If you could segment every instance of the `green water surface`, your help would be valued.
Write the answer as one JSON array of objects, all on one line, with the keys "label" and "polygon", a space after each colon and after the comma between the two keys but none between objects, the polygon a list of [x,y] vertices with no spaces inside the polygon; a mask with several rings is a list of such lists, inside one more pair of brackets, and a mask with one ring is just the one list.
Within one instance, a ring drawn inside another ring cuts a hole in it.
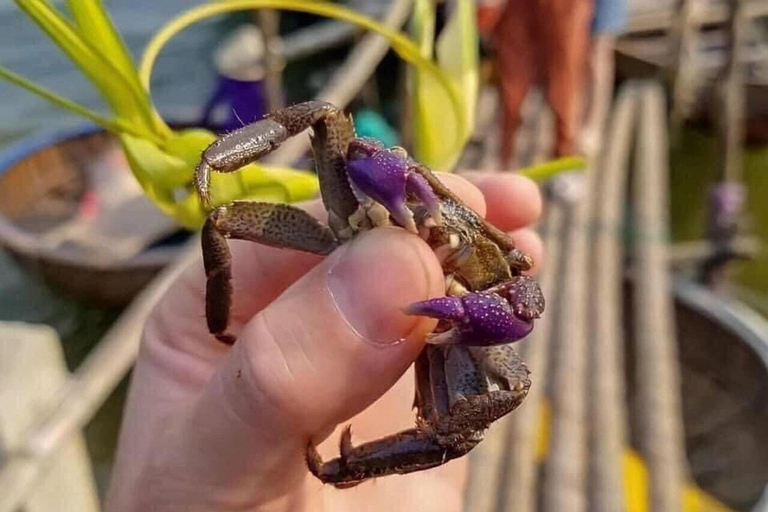
[{"label": "green water surface", "polygon": [[[671,149],[670,162],[671,235],[674,241],[686,241],[700,239],[705,236],[708,188],[718,179],[718,144],[715,136],[700,129],[687,129],[682,136],[679,146]],[[747,187],[748,195],[743,229],[744,233],[759,238],[761,246],[759,254],[752,261],[738,261],[731,264],[729,276],[745,288],[746,294],[743,298],[764,314],[768,314],[768,146],[749,148],[745,151],[742,176]]]}]

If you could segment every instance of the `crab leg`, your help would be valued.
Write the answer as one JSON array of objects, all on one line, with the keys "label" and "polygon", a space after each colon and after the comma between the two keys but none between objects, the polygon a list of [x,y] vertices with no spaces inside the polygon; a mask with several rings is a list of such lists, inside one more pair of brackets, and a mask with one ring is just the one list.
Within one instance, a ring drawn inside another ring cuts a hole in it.
[{"label": "crab leg", "polygon": [[426,419],[432,424],[440,425],[444,430],[446,423],[455,431],[462,424],[477,424],[488,425],[517,407],[526,396],[530,385],[527,368],[515,350],[509,345],[486,347],[430,346],[426,350],[428,365],[417,366],[417,372],[423,372],[428,368],[429,381],[418,384],[427,388],[418,388],[418,397],[426,397],[424,414],[433,416]]},{"label": "crab leg", "polygon": [[[340,488],[352,487],[368,479],[393,474],[405,474],[438,466],[467,453],[483,439],[483,428],[521,404],[530,386],[527,368],[511,346],[483,347],[440,347],[428,346],[416,361],[416,397],[414,405],[419,411],[419,428],[410,429],[357,446],[352,445],[350,427],[345,428],[340,439],[340,457],[324,462],[311,442],[307,449],[307,461],[310,471],[322,481]],[[480,429],[476,428],[477,423],[484,426]]]},{"label": "crab leg", "polygon": [[246,240],[270,246],[289,248],[319,254],[328,254],[339,245],[330,228],[323,225],[305,211],[295,207],[283,204],[248,202],[235,202],[228,205],[216,208],[209,216],[202,230],[202,244],[204,265],[207,279],[206,296],[206,314],[209,331],[222,342],[232,344],[235,340],[234,336],[226,331],[229,321],[232,298],[231,271],[231,255],[226,238]]},{"label": "crab leg", "polygon": [[372,442],[365,443],[356,447],[352,445],[350,428],[346,427],[341,437],[340,456],[324,463],[313,444],[309,444],[307,452],[307,461],[310,471],[323,482],[332,484],[339,489],[352,487],[368,479],[393,474],[405,474],[438,466],[465,454],[475,446],[476,442],[443,445],[438,440],[437,436],[433,433],[417,429],[409,429]]},{"label": "crab leg", "polygon": [[343,173],[343,168],[347,145],[356,136],[351,119],[331,104],[320,101],[308,101],[275,111],[261,120],[224,135],[206,149],[195,171],[195,186],[205,206],[210,208],[210,181],[212,172],[231,173],[275,150],[285,140],[311,127],[315,133],[312,139],[324,203],[331,217],[331,226],[335,231],[344,227],[338,222],[345,222],[358,206]]}]

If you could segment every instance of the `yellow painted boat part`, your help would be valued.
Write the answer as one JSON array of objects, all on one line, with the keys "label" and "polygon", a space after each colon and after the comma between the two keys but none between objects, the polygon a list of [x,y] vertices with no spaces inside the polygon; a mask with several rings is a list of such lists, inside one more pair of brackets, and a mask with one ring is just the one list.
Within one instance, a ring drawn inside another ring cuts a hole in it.
[{"label": "yellow painted boat part", "polygon": [[[650,512],[648,496],[648,470],[641,456],[628,447],[623,454],[623,467],[625,491],[626,512]],[[683,491],[683,512],[733,512],[734,511],[698,487],[692,482],[688,482]],[[545,460],[549,452],[550,422],[551,411],[548,403],[544,402],[541,408],[536,453],[537,460],[541,462]]]}]

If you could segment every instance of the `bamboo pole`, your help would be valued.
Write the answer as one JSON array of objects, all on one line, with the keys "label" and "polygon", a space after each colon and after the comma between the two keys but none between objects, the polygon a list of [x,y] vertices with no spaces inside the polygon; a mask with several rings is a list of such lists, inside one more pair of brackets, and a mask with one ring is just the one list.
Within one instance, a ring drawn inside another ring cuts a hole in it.
[{"label": "bamboo pole", "polygon": [[744,87],[744,67],[740,57],[746,44],[748,25],[744,16],[744,0],[730,0],[729,37],[729,49],[727,61],[718,80],[721,111],[717,117],[718,121],[721,162],[721,178],[724,182],[739,183],[742,165],[746,101]]},{"label": "bamboo pole", "polygon": [[[676,22],[674,7],[664,7],[645,12],[637,13],[630,13],[624,33],[628,35],[665,30],[671,29]],[[728,22],[729,14],[727,5],[711,4],[705,1],[691,17],[691,22],[698,26],[724,23]],[[746,19],[754,19],[768,16],[768,2],[760,1],[750,1],[745,4],[743,14]]]},{"label": "bamboo pole", "polygon": [[590,197],[595,173],[590,162],[581,183],[583,196],[570,207],[568,232],[562,251],[564,258],[560,288],[561,300],[555,327],[556,344],[551,349],[553,364],[551,386],[551,432],[549,455],[544,464],[542,507],[543,512],[585,512],[587,508],[586,486],[587,464],[587,429],[586,416],[588,339],[587,326],[587,304],[590,299],[587,288],[587,277],[589,246]]},{"label": "bamboo pole", "polygon": [[[512,413],[506,431],[508,441],[502,468],[503,484],[499,490],[499,510],[505,512],[535,512],[538,466],[536,443],[539,433],[538,429],[548,377],[549,342],[553,323],[558,314],[555,282],[559,278],[558,265],[561,258],[560,243],[563,233],[566,206],[561,198],[554,198],[548,203],[543,233],[546,257],[542,272],[538,279],[547,302],[545,314],[539,321],[531,338],[521,342],[521,353],[531,373],[532,385],[527,398],[517,411]],[[475,509],[464,507],[468,512]]]},{"label": "bamboo pole", "polygon": [[678,141],[684,123],[691,111],[695,100],[695,69],[693,65],[693,59],[696,49],[699,27],[693,23],[694,16],[697,5],[695,0],[677,0],[675,12],[674,23],[670,28],[670,37],[671,43],[670,54],[673,60],[670,65],[672,92],[672,107],[670,115],[670,129],[673,140]]},{"label": "bamboo pole", "polygon": [[636,221],[638,237],[634,246],[635,287],[634,308],[635,323],[637,407],[640,420],[640,442],[642,452],[647,462],[650,487],[650,505],[653,512],[674,512],[682,510],[682,493],[685,474],[684,438],[682,420],[680,379],[674,321],[674,308],[670,283],[667,250],[668,208],[668,176],[664,92],[657,83],[640,86],[640,115],[638,149],[636,155],[632,203]]},{"label": "bamboo pole", "polygon": [[[499,500],[498,490],[501,486],[502,478],[500,470],[506,447],[506,436],[505,421],[501,420],[490,427],[486,434],[485,438],[477,447],[472,450],[468,456],[469,473],[464,491],[463,506],[462,510],[466,512],[495,512]],[[513,410],[512,415],[517,413]]]},{"label": "bamboo pole", "polygon": [[637,115],[636,93],[625,87],[619,94],[611,121],[610,138],[600,166],[600,180],[595,181],[594,205],[595,211],[593,240],[594,255],[592,259],[590,312],[591,330],[589,383],[591,440],[590,475],[590,510],[596,512],[617,512],[625,509],[623,477],[621,470],[623,451],[627,443],[627,414],[624,384],[625,376],[623,361],[624,346],[622,305],[623,261],[623,238],[620,231],[624,220],[624,208],[631,146]]},{"label": "bamboo pole", "polygon": [[284,104],[282,76],[285,65],[285,60],[281,46],[280,31],[280,12],[273,9],[258,9],[255,13],[255,20],[260,30],[264,45],[265,85],[267,97],[268,110],[270,111],[282,108]]}]

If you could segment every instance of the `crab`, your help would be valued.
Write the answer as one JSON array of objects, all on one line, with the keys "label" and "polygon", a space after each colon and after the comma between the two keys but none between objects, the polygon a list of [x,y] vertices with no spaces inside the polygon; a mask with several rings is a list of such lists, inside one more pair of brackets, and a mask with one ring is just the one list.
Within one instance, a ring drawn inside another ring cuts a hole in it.
[{"label": "crab", "polygon": [[[416,427],[354,447],[349,426],[342,432],[339,457],[324,462],[310,441],[306,456],[309,471],[322,481],[340,488],[352,487],[368,479],[393,474],[403,474],[435,467],[464,455],[481,442],[487,427],[519,406],[530,388],[529,371],[510,343],[526,337],[545,307],[538,283],[523,273],[534,265],[531,258],[516,248],[511,238],[461,202],[428,168],[411,158],[401,147],[387,148],[373,139],[356,137],[351,117],[330,103],[311,101],[276,110],[258,121],[222,136],[205,150],[195,172],[195,186],[203,204],[210,212],[202,231],[202,248],[206,277],[206,318],[210,333],[223,343],[232,344],[236,337],[227,330],[231,305],[231,258],[226,239],[230,238],[325,255],[363,231],[386,225],[400,226],[426,241],[442,263],[447,295],[411,304],[404,313],[435,318],[439,323],[415,362],[416,390],[415,395]],[[284,140],[310,129],[322,200],[328,215],[327,226],[299,208],[284,204],[238,201],[212,208],[210,196],[211,172],[233,172],[276,149]]]}]

